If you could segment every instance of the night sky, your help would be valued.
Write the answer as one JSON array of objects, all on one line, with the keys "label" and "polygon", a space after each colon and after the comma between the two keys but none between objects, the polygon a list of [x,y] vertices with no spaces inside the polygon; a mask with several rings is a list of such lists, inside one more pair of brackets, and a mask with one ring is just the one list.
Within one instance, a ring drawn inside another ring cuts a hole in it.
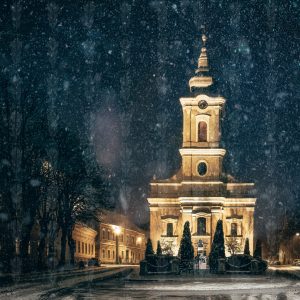
[{"label": "night sky", "polygon": [[[179,149],[181,145],[182,131],[182,115],[179,97],[189,96],[188,81],[194,74],[201,46],[201,26],[205,25],[208,38],[207,46],[210,65],[219,93],[227,99],[225,116],[223,121],[222,146],[228,150],[223,169],[240,181],[256,183],[258,200],[256,214],[257,231],[260,235],[266,230],[276,230],[285,215],[297,222],[300,212],[300,121],[299,114],[300,78],[300,1],[187,1],[98,1],[94,3],[87,1],[21,1],[19,25],[15,27],[10,7],[15,2],[2,0],[0,18],[0,55],[1,77],[9,77],[15,66],[22,82],[22,92],[38,93],[42,105],[52,97],[58,119],[64,126],[75,129],[82,135],[89,134],[93,142],[98,162],[106,171],[106,176],[111,185],[111,200],[118,210],[124,210],[137,224],[146,224],[148,219],[147,195],[150,181],[153,177],[166,179],[180,167]],[[11,47],[16,37],[22,42],[20,47]],[[52,86],[49,82],[50,74],[54,74],[56,79]],[[50,3],[56,3],[58,10],[49,9]]]}]

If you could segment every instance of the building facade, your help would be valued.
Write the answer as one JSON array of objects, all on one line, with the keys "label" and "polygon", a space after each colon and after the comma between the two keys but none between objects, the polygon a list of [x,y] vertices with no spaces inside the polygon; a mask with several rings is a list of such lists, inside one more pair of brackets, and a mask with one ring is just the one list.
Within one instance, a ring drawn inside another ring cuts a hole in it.
[{"label": "building facade", "polygon": [[[74,241],[75,247],[74,257],[76,262],[81,261],[86,261],[92,258],[96,258],[96,243],[97,231],[87,226],[80,224],[75,224],[75,225],[74,229],[72,233],[72,237]],[[69,249],[67,246],[67,254],[69,257]]]},{"label": "building facade", "polygon": [[[82,261],[86,264],[90,259],[95,258],[106,264],[137,264],[144,259],[146,240],[146,233],[128,220],[126,216],[112,212],[106,212],[101,218],[101,222],[91,226],[81,223],[76,223],[72,233],[72,237],[75,247],[74,257],[75,263]],[[32,232],[28,252],[30,260],[33,266],[37,264],[39,240],[40,232],[37,223]],[[61,232],[59,229],[54,244],[54,260],[48,265],[52,267],[57,266],[59,262],[61,249]],[[67,241],[66,246],[66,263],[68,264],[71,258],[69,246]],[[18,259],[20,252],[20,243],[16,241],[16,256]],[[49,243],[47,239],[45,253],[47,258],[49,254]]]},{"label": "building facade", "polygon": [[98,256],[102,263],[137,264],[144,259],[145,251],[146,237],[145,232],[130,222],[123,215],[112,213],[104,216],[99,228],[99,236],[100,244]]},{"label": "building facade", "polygon": [[254,223],[253,217],[256,200],[253,193],[254,183],[238,183],[230,176],[223,173],[222,166],[223,160],[226,150],[220,147],[221,129],[220,123],[226,100],[222,97],[214,94],[214,82],[210,74],[206,48],[206,37],[202,35],[203,45],[195,74],[189,81],[191,95],[180,99],[183,113],[183,139],[180,151],[182,161],[180,169],[174,176],[166,180],[153,180],[150,184],[151,189],[148,201],[150,209],[150,237],[154,246],[159,239],[163,249],[171,249],[173,254],[177,256],[183,229],[184,223],[189,220],[195,253],[195,255],[199,244],[204,254],[209,254],[218,219],[223,219],[224,239],[235,238],[243,246],[247,237],[249,240],[251,253],[253,253]]}]

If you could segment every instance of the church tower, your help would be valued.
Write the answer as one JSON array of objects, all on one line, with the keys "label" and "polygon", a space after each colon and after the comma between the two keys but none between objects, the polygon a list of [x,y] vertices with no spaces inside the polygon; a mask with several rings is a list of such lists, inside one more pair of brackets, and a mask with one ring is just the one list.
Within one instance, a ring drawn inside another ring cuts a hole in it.
[{"label": "church tower", "polygon": [[218,219],[223,220],[223,225],[225,241],[229,238],[235,238],[243,249],[245,238],[249,239],[251,252],[253,255],[253,239],[254,223],[253,216],[256,199],[253,195],[254,183],[238,183],[231,177],[223,173],[222,167],[223,159],[227,150],[220,148],[221,128],[220,123],[223,109],[226,102],[224,98],[213,94],[213,79],[210,73],[206,47],[207,37],[202,35],[202,47],[195,74],[189,81],[191,96],[180,99],[183,113],[183,137],[182,148],[179,150],[182,158],[181,168],[174,176],[166,180],[155,180],[151,182],[151,191],[148,200],[150,208],[150,237],[154,245],[160,240],[163,250],[177,256],[184,224],[186,220],[190,222],[192,240],[196,254],[199,248],[205,255],[209,254]]}]

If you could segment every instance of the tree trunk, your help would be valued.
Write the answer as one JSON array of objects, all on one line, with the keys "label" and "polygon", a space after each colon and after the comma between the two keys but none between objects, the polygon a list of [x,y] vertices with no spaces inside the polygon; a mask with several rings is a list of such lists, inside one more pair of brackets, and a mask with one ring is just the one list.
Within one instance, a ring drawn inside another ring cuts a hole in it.
[{"label": "tree trunk", "polygon": [[65,228],[62,228],[61,242],[61,246],[60,257],[59,266],[63,266],[65,265],[66,257],[66,244],[67,232]]},{"label": "tree trunk", "polygon": [[20,251],[21,265],[21,269],[22,273],[26,273],[31,271],[30,259],[29,252],[30,235],[32,226],[28,225],[23,225],[22,235],[20,243]]},{"label": "tree trunk", "polygon": [[75,252],[75,243],[73,239],[72,238],[72,231],[68,233],[68,242],[70,254],[70,264],[73,265],[75,264],[75,260],[74,256]]},{"label": "tree trunk", "polygon": [[49,240],[48,260],[48,264],[52,270],[55,268],[55,260],[54,262],[55,256],[55,240],[50,237]]},{"label": "tree trunk", "polygon": [[13,258],[14,252],[14,243],[12,235],[12,230],[9,225],[9,223],[7,223],[3,225],[5,226],[0,226],[0,230],[3,234],[3,235],[0,242],[0,267],[1,265],[0,271],[4,273],[10,273],[11,271],[11,259]]},{"label": "tree trunk", "polygon": [[47,224],[47,220],[42,220],[40,223],[40,240],[38,248],[38,262],[37,266],[39,270],[42,270],[47,268],[46,261],[46,239],[48,232]]}]

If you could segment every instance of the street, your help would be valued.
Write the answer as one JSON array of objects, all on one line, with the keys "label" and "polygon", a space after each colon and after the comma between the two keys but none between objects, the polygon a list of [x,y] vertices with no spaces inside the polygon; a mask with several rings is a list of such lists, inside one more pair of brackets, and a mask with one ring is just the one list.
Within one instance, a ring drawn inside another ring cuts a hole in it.
[{"label": "street", "polygon": [[3,291],[0,295],[0,299],[38,299],[42,300],[53,299],[63,299],[67,300],[76,299],[188,299],[215,300],[219,299],[232,300],[236,300],[240,299],[247,300],[261,299],[266,300],[271,300],[300,299],[300,281],[278,276],[274,276],[269,274],[257,276],[245,275],[240,274],[204,277],[188,275],[178,276],[163,276],[138,277],[138,268],[134,266],[134,270],[130,275],[120,278],[115,278],[107,280],[92,280],[88,282],[77,283],[65,285],[38,287],[34,286],[4,294]]}]

